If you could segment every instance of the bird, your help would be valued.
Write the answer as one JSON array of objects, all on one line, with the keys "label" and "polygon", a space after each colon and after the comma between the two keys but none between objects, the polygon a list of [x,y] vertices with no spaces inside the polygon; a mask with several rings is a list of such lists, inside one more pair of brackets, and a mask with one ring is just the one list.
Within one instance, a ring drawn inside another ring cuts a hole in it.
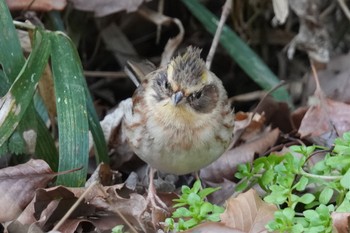
[{"label": "bird", "polygon": [[186,52],[175,57],[166,65],[155,70],[146,75],[132,96],[131,107],[125,112],[122,127],[126,138],[132,149],[139,158],[151,166],[149,194],[154,188],[153,183],[154,169],[162,172],[182,175],[198,171],[202,168],[207,166],[223,154],[232,140],[234,123],[234,114],[227,97],[226,91],[220,79],[206,67],[204,60],[200,57],[201,49],[189,45]]}]

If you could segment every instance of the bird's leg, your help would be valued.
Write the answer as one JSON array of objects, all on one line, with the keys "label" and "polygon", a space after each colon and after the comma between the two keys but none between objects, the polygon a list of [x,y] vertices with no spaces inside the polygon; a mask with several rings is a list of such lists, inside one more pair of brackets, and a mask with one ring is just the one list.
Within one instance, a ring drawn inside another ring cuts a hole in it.
[{"label": "bird's leg", "polygon": [[149,183],[148,192],[147,200],[151,202],[152,206],[156,208],[156,207],[160,207],[166,210],[168,209],[167,205],[160,199],[156,193],[156,190],[154,184],[154,177],[155,169],[154,169],[150,167],[149,179]]}]

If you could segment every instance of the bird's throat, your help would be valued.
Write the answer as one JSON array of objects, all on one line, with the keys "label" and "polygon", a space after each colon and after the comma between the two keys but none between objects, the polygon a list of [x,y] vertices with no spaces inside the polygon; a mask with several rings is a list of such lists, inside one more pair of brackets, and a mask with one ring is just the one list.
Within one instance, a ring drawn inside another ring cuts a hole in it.
[{"label": "bird's throat", "polygon": [[158,120],[159,121],[166,125],[172,125],[176,128],[182,128],[187,127],[194,126],[198,124],[197,119],[198,121],[198,114],[190,109],[189,108],[189,107],[183,104],[178,105],[174,105],[170,103],[167,104],[162,106],[158,106],[157,110],[155,111],[155,115]]}]

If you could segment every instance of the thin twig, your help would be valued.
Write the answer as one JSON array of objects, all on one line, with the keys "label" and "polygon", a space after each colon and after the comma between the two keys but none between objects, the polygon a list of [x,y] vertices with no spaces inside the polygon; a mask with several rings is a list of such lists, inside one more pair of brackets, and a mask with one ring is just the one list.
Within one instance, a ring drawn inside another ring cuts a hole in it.
[{"label": "thin twig", "polygon": [[[156,38],[156,44],[159,44],[160,40],[161,34],[162,25],[160,24],[157,25]],[[159,0],[158,5],[158,12],[161,14],[163,14],[164,10],[164,0]]]},{"label": "thin twig", "polygon": [[346,17],[350,20],[350,12],[345,2],[343,1],[345,0],[338,0],[338,2]]},{"label": "thin twig", "polygon": [[55,226],[52,230],[53,231],[58,231],[58,230],[69,217],[73,212],[74,211],[75,211],[78,206],[82,201],[87,194],[91,191],[94,186],[96,186],[97,182],[96,181],[92,183],[84,192],[74,204],[63,217]]},{"label": "thin twig", "polygon": [[267,92],[265,94],[261,99],[258,104],[255,108],[252,115],[252,120],[254,116],[255,115],[262,104],[269,95],[277,89],[286,84],[287,83],[283,80]]},{"label": "thin twig", "polygon": [[232,0],[226,0],[225,5],[224,3],[223,9],[219,23],[213,40],[210,50],[207,57],[206,64],[207,67],[210,71],[211,64],[217,47],[221,34],[222,30],[228,15],[229,15],[230,12],[232,7]]},{"label": "thin twig", "polygon": [[126,78],[128,77],[126,73],[122,71],[110,72],[112,71],[84,71],[84,75],[87,77],[92,77],[109,78],[113,78],[117,79],[122,78]]},{"label": "thin twig", "polygon": [[264,95],[261,99],[258,104],[255,108],[250,117],[248,122],[246,124],[245,128],[237,134],[237,132],[230,144],[227,150],[228,150],[234,147],[238,141],[238,140],[243,134],[247,128],[253,120],[259,108],[265,100],[269,94],[270,94],[277,89],[286,84],[286,82],[282,80],[282,81],[267,92]]}]

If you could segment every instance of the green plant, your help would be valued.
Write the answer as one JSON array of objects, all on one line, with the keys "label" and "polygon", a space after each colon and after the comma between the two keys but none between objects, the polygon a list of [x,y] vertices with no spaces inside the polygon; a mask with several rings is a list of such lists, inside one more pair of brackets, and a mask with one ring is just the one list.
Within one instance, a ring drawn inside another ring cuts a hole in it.
[{"label": "green plant", "polygon": [[129,233],[124,231],[124,229],[123,231],[124,225],[118,225],[113,228],[112,229],[111,233]]},{"label": "green plant", "polygon": [[[81,167],[82,169],[76,172],[63,175],[57,178],[57,184],[69,186],[83,186],[86,180],[89,148],[89,131],[91,132],[95,145],[97,163],[104,162],[108,163],[107,147],[99,121],[84,77],[81,63],[76,49],[71,40],[61,32],[48,31],[26,23],[16,22],[17,26],[32,33],[32,51],[28,57],[24,56],[13,20],[4,0],[0,0],[0,55],[0,157],[6,153],[21,154],[26,154],[24,136],[29,131],[34,140],[33,153],[37,158],[45,160],[54,171],[63,171]],[[45,80],[40,78],[45,75],[44,69],[52,68],[52,76],[48,77],[53,80],[54,91],[51,95],[56,103],[58,131],[59,132],[58,149],[56,148],[55,141],[45,123],[44,115],[47,111],[37,90],[38,83]]]},{"label": "green plant", "polygon": [[[332,232],[332,225],[331,212],[335,211],[340,212],[350,212],[350,133],[345,133],[343,137],[335,140],[335,145],[333,149],[328,149],[315,146],[290,146],[290,152],[283,155],[270,154],[269,156],[260,158],[254,161],[253,164],[243,164],[238,167],[238,172],[234,175],[241,180],[239,184],[236,188],[237,191],[242,191],[254,184],[258,183],[260,187],[266,191],[265,201],[271,203],[276,204],[280,209],[274,213],[274,220],[268,223],[266,227],[269,231],[288,232]],[[323,151],[326,153],[322,160],[313,165],[309,164],[309,159],[314,155]]]},{"label": "green plant", "polygon": [[193,227],[204,221],[214,221],[216,222],[220,220],[219,215],[224,212],[224,208],[210,203],[205,200],[208,195],[218,190],[220,188],[208,188],[202,189],[201,184],[198,179],[194,184],[192,188],[190,188],[187,186],[182,186],[182,193],[179,199],[174,199],[174,202],[178,202],[173,207],[177,209],[172,213],[172,217],[165,220],[168,230],[173,230],[180,231],[188,229]]}]

